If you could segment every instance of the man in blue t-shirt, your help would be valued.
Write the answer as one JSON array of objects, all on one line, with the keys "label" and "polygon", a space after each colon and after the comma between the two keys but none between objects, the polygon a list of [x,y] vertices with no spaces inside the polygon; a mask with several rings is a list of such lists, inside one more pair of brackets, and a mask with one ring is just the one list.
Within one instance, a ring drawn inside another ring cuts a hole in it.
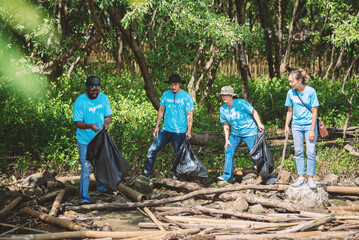
[{"label": "man in blue t-shirt", "polygon": [[[184,82],[179,75],[173,73],[165,83],[169,83],[170,90],[164,92],[161,98],[159,111],[158,112],[156,125],[153,134],[155,138],[148,151],[147,158],[143,175],[149,178],[153,177],[151,174],[157,152],[171,141],[173,146],[175,155],[177,155],[182,142],[187,135],[190,140],[193,120],[193,114],[194,106],[192,97],[180,87]],[[162,128],[160,131],[159,126],[164,116],[164,123]]]},{"label": "man in blue t-shirt", "polygon": [[[106,131],[108,130],[112,119],[112,111],[110,105],[109,98],[104,93],[100,92],[101,88],[100,85],[101,81],[99,77],[93,76],[87,77],[86,86],[86,92],[79,96],[76,100],[73,107],[73,119],[74,123],[77,128],[76,135],[78,145],[81,164],[80,194],[81,200],[81,204],[86,204],[90,203],[90,197],[88,193],[90,180],[91,166],[90,162],[86,158],[87,146],[102,128]],[[107,192],[107,190],[104,186],[97,184],[97,190],[101,192]]]}]

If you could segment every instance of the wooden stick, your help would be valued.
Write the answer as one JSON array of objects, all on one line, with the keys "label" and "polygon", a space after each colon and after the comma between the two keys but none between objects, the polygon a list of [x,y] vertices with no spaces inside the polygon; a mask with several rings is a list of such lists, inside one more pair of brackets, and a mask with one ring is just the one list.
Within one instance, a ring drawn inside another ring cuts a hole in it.
[{"label": "wooden stick", "polygon": [[18,205],[18,204],[22,199],[22,197],[17,197],[17,198],[10,202],[7,206],[0,210],[0,219],[6,216],[12,209]]},{"label": "wooden stick", "polygon": [[353,205],[351,206],[338,206],[328,207],[328,210],[340,210],[347,211],[345,210],[354,211],[359,211],[359,206],[357,205]]},{"label": "wooden stick", "polygon": [[328,214],[317,213],[315,212],[301,211],[299,215],[299,216],[309,218],[322,218],[327,217],[330,215]]},{"label": "wooden stick", "polygon": [[[216,236],[216,240],[230,240],[234,239],[239,240],[237,239],[250,240],[254,239],[258,240],[279,239],[305,239],[311,237],[310,239],[345,239],[345,237],[348,237],[354,233],[352,232],[343,231],[339,232],[326,232],[316,231],[312,231],[310,232],[289,233],[281,234],[260,234],[262,235],[254,234],[250,234],[228,235],[220,235]],[[321,238],[316,238],[319,237]]]},{"label": "wooden stick", "polygon": [[145,231],[123,232],[117,232],[97,231],[77,231],[73,232],[61,232],[45,234],[18,235],[12,236],[11,239],[25,239],[29,240],[33,239],[40,240],[57,239],[88,238],[106,238],[125,239],[129,238],[140,237],[144,238],[147,237],[160,236],[165,234],[168,232],[156,231]]},{"label": "wooden stick", "polygon": [[[41,230],[31,228],[25,227],[20,227],[20,228],[25,230],[30,231],[41,233],[49,233],[49,232]],[[0,223],[0,226],[10,227],[14,228],[17,226],[15,225],[4,223]]]},{"label": "wooden stick", "polygon": [[68,210],[72,210],[76,211],[81,210],[105,210],[126,209],[130,209],[140,207],[152,207],[159,206],[170,203],[181,201],[202,195],[219,194],[226,192],[231,192],[250,189],[257,190],[261,190],[274,191],[278,189],[278,185],[273,185],[269,186],[265,185],[241,185],[239,186],[235,186],[219,188],[209,188],[197,190],[184,195],[164,199],[156,200],[146,200],[142,202],[128,203],[111,203],[95,204],[91,204],[80,206],[66,206],[65,209]]},{"label": "wooden stick", "polygon": [[84,230],[82,231],[87,231],[88,229],[75,224],[69,221],[60,219],[56,217],[52,216],[27,208],[23,208],[23,212],[32,216],[34,216],[44,221],[57,225],[69,230],[77,231]]},{"label": "wooden stick", "polygon": [[289,233],[299,232],[311,229],[312,228],[317,227],[331,221],[335,219],[333,216],[328,216],[330,217],[327,217],[310,221],[306,222],[303,223],[293,227],[288,228],[284,230],[277,232],[278,234]]},{"label": "wooden stick", "polygon": [[284,145],[282,155],[282,159],[281,163],[279,167],[279,171],[277,176],[277,180],[281,179],[280,178],[281,173],[284,165],[284,162],[286,151],[288,140],[289,134],[286,134],[285,137]]},{"label": "wooden stick", "polygon": [[257,221],[276,222],[279,220],[262,215],[247,213],[243,213],[230,211],[214,209],[213,208],[209,208],[202,206],[198,205],[200,206],[196,206],[195,208],[203,212],[203,213],[216,214],[226,215],[235,217],[240,218],[252,220]]},{"label": "wooden stick", "polygon": [[154,215],[147,207],[144,207],[144,210],[148,215],[151,219],[157,226],[161,231],[166,231],[166,230]]},{"label": "wooden stick", "polygon": [[335,231],[344,230],[351,229],[355,229],[359,228],[359,224],[342,224],[342,225],[331,228],[330,231]]},{"label": "wooden stick", "polygon": [[51,209],[49,213],[50,216],[57,216],[58,211],[60,207],[60,205],[64,196],[66,192],[66,189],[61,189],[63,190],[60,190],[55,199]]},{"label": "wooden stick", "polygon": [[359,216],[359,212],[357,211],[351,211],[335,210],[331,210],[330,212],[333,214],[337,215],[352,216]]}]

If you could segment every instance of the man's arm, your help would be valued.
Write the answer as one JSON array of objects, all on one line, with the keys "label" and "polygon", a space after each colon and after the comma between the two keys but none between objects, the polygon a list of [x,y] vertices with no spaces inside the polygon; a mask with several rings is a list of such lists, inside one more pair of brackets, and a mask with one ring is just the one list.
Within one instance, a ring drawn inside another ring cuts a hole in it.
[{"label": "man's arm", "polygon": [[262,130],[264,129],[264,127],[262,123],[261,122],[258,112],[254,109],[253,109],[252,113],[253,117],[255,120],[259,129]]},{"label": "man's arm", "polygon": [[74,123],[77,128],[82,129],[90,129],[94,131],[95,132],[97,132],[101,130],[96,128],[97,123],[87,124],[83,122],[79,121],[75,121]]},{"label": "man's arm", "polygon": [[193,111],[188,111],[186,112],[187,116],[187,128],[186,137],[187,135],[190,140],[191,136],[191,131],[193,123]]},{"label": "man's arm", "polygon": [[104,130],[107,131],[108,131],[110,123],[112,122],[112,115],[108,115],[110,116],[105,117],[105,122],[103,126]]},{"label": "man's arm", "polygon": [[160,106],[157,117],[156,125],[153,133],[154,137],[156,137],[158,135],[159,131],[159,126],[162,120],[165,113],[166,107]]}]

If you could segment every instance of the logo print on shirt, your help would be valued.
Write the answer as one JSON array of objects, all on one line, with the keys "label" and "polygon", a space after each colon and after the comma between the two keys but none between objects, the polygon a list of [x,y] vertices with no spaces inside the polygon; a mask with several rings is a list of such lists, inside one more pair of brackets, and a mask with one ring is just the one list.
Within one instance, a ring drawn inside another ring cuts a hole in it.
[{"label": "logo print on shirt", "polygon": [[97,109],[99,109],[103,107],[102,104],[99,104],[99,105],[89,108],[89,111],[94,113]]}]

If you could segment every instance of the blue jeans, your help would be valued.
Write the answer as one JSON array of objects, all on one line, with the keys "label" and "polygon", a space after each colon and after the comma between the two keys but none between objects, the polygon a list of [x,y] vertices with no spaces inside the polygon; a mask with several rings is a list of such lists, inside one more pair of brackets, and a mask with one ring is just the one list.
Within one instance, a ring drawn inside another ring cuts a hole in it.
[{"label": "blue jeans", "polygon": [[181,145],[185,138],[185,133],[179,133],[169,132],[165,130],[161,129],[149,148],[148,151],[147,156],[144,173],[148,175],[151,174],[156,157],[156,155],[160,149],[162,149],[165,145],[171,141],[172,141],[172,145],[174,149],[175,156],[176,156],[178,152]]},{"label": "blue jeans", "polygon": [[[91,164],[87,159],[86,161],[87,146],[89,145],[78,143],[79,153],[81,164],[81,168],[80,189],[80,195],[81,203],[86,202],[90,202],[90,196],[88,193],[90,181],[90,177],[92,165]],[[97,187],[97,191],[101,192],[105,192],[107,189],[103,186],[97,183],[96,182]]]},{"label": "blue jeans", "polygon": [[[316,150],[317,130],[317,125],[315,128],[315,138],[313,142],[309,142],[309,132],[312,125],[305,125],[301,126],[297,125],[292,125],[292,132],[294,144],[295,156],[298,175],[302,175],[306,174],[309,176],[315,176],[316,160]],[[306,143],[307,163],[307,170],[305,165],[304,146],[304,139]]]},{"label": "blue jeans", "polygon": [[222,176],[222,178],[228,182],[232,183],[233,181],[233,164],[234,156],[236,152],[237,149],[242,142],[243,141],[246,143],[250,150],[252,149],[256,138],[256,135],[246,136],[248,137],[242,137],[231,134],[229,138],[229,142],[230,142],[232,146],[228,145],[226,150],[225,151],[225,163],[224,172]]}]

